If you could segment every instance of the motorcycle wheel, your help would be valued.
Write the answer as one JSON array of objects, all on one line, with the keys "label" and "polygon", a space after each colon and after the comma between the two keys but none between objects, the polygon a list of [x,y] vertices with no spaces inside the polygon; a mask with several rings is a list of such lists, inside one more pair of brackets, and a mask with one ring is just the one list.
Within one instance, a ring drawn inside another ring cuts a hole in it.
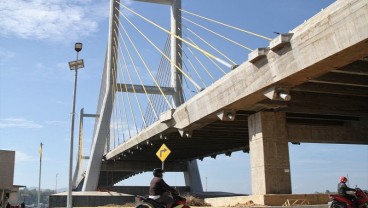
[{"label": "motorcycle wheel", "polygon": [[336,202],[338,201],[333,201],[331,204],[330,208],[347,208],[345,204],[344,203]]},{"label": "motorcycle wheel", "polygon": [[134,208],[156,208],[154,206],[148,203],[143,203],[141,204],[140,204]]}]

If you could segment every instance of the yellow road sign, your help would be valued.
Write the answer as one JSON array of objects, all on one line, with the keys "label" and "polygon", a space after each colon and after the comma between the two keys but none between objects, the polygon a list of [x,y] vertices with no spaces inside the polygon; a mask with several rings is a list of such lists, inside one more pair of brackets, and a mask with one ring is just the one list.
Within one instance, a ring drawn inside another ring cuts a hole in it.
[{"label": "yellow road sign", "polygon": [[163,163],[165,160],[171,152],[169,148],[168,148],[164,143],[156,153],[157,156]]}]

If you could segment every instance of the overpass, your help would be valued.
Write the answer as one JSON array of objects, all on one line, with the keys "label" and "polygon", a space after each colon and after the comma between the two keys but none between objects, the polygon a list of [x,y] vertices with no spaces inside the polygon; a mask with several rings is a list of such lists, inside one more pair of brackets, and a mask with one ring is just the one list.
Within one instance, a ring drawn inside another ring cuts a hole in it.
[{"label": "overpass", "polygon": [[[191,192],[202,192],[196,159],[224,154],[229,155],[235,151],[249,152],[251,160],[252,194],[256,195],[275,194],[291,194],[290,164],[288,150],[288,142],[297,143],[321,143],[368,144],[368,29],[368,2],[363,0],[350,0],[348,1],[337,1],[287,34],[281,34],[270,41],[268,45],[257,49],[248,54],[248,60],[238,66],[233,66],[231,71],[212,84],[199,92],[184,103],[177,102],[173,107],[161,113],[158,119],[128,140],[111,149],[106,148],[110,137],[110,124],[116,92],[130,93],[127,87],[123,90],[112,87],[121,84],[113,81],[115,75],[113,69],[117,61],[114,57],[118,44],[115,24],[118,12],[115,8],[121,6],[118,0],[112,3],[109,43],[101,86],[101,90],[92,149],[83,186],[84,191],[95,190],[100,186],[112,185],[122,180],[161,165],[155,154],[163,142],[173,151],[165,164],[165,171],[185,171],[186,184],[191,187]],[[179,1],[155,1],[159,3],[171,3],[175,6]]]}]

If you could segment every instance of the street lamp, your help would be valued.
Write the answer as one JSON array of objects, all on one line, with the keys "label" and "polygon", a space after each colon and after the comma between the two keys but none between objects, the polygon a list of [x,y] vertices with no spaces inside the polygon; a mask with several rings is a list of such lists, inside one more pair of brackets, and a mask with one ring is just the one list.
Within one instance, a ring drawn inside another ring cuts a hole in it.
[{"label": "street lamp", "polygon": [[73,159],[73,150],[74,130],[75,111],[76,93],[77,83],[78,69],[83,68],[84,68],[84,64],[83,59],[79,60],[78,59],[79,52],[82,50],[82,43],[75,43],[75,50],[77,53],[77,57],[76,61],[73,61],[69,62],[69,64],[70,70],[74,70],[75,72],[74,87],[73,102],[72,109],[71,128],[71,132],[70,151],[69,172],[69,183],[67,201],[67,206],[68,208],[72,208],[72,179]]}]

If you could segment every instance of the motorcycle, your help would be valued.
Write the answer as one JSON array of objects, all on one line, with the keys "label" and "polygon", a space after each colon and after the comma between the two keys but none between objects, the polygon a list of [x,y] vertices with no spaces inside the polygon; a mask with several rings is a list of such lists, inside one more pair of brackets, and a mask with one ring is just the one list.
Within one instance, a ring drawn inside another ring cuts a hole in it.
[{"label": "motorcycle", "polygon": [[[153,199],[152,199],[147,196],[138,196],[140,195],[136,196],[136,204],[135,208],[164,208],[166,207],[165,204],[162,204]],[[172,208],[189,208],[191,207],[186,204],[186,200],[185,198],[178,195],[173,195],[174,202],[172,206]]]},{"label": "motorcycle", "polygon": [[359,188],[356,188],[354,192],[356,198],[353,202],[341,195],[337,195],[333,194],[329,195],[330,200],[329,204],[329,208],[368,208],[368,197],[367,193],[366,193]]}]

